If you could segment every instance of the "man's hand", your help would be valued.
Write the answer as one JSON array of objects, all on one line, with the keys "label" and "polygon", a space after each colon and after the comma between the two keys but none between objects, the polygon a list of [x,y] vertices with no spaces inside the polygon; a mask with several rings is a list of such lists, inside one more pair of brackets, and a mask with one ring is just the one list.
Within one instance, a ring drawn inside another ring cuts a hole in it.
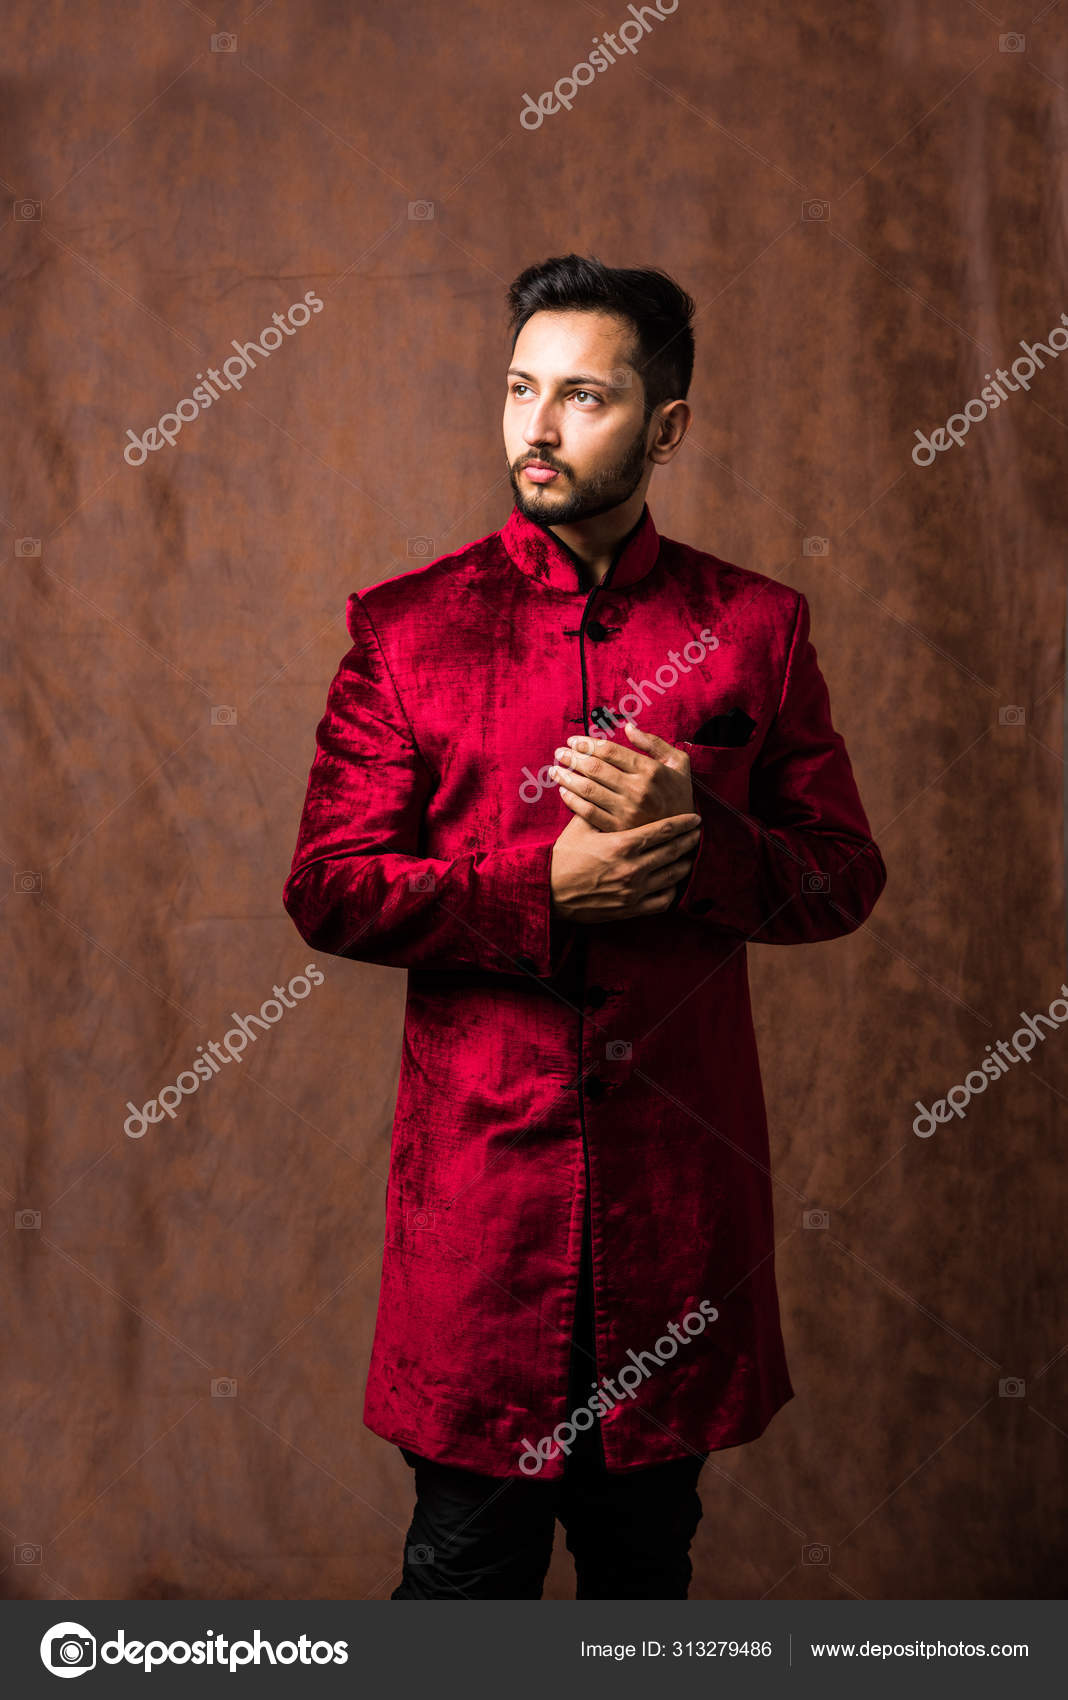
[{"label": "man's hand", "polygon": [[685,813],[627,830],[601,830],[575,815],[553,845],[550,880],[554,911],[565,919],[588,925],[662,912],[671,905],[676,885],[689,875],[700,834],[701,816]]},{"label": "man's hand", "polygon": [[641,748],[637,751],[609,740],[576,735],[556,752],[557,765],[549,773],[559,781],[560,796],[570,810],[600,832],[610,832],[630,829],[694,811],[689,759],[685,752],[628,722],[625,727],[628,737]]}]

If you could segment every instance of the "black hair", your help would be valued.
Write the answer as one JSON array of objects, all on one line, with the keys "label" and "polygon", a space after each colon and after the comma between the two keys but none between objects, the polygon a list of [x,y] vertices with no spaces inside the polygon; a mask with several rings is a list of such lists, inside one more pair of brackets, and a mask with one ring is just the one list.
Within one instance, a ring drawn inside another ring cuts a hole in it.
[{"label": "black hair", "polygon": [[573,254],[551,258],[523,270],[507,290],[513,351],[520,331],[535,312],[571,310],[612,312],[631,322],[637,340],[629,361],[643,378],[646,419],[664,401],[687,397],[694,365],[694,338],[691,324],[696,302],[668,274],[659,269],[612,268],[597,259]]}]

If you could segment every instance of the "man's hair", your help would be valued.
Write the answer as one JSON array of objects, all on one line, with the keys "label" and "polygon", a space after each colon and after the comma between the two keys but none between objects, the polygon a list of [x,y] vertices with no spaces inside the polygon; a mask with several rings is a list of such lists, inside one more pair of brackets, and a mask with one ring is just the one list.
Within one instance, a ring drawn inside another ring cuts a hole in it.
[{"label": "man's hair", "polygon": [[694,364],[694,338],[691,324],[696,302],[666,273],[658,269],[610,268],[595,258],[571,253],[526,268],[515,278],[508,291],[513,350],[520,331],[535,312],[572,310],[612,312],[631,322],[636,337],[629,361],[643,377],[646,419],[661,402],[687,397]]}]

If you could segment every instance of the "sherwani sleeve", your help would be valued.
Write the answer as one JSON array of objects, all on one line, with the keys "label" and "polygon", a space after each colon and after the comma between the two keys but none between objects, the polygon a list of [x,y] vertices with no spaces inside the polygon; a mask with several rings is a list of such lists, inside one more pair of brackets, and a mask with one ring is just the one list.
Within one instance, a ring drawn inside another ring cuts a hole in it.
[{"label": "sherwani sleeve", "polygon": [[292,866],[283,891],[283,905],[310,948],[381,965],[442,970],[486,969],[506,974],[530,973],[545,978],[555,972],[573,944],[573,925],[552,913],[550,881],[552,842],[504,846],[446,859],[423,854],[420,845],[425,807],[436,780],[420,750],[368,612],[356,592],[347,600],[347,626],[353,641],[329,688],[325,713],[320,721]]},{"label": "sherwani sleeve", "polygon": [[703,821],[694,865],[673,909],[757,942],[783,945],[828,940],[854,931],[869,915],[887,880],[885,865],[871,834],[842,737],[832,726],[828,692],[810,637],[810,614],[806,598],[800,592],[777,711],[752,771],[748,814],[717,795],[711,778],[692,772],[695,809]]}]

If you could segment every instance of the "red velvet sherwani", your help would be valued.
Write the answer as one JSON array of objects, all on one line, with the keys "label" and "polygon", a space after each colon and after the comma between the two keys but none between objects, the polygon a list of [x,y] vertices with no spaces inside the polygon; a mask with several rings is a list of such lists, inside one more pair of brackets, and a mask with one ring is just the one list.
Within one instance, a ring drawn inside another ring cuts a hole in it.
[{"label": "red velvet sherwani", "polygon": [[[753,1440],[791,1396],[775,1283],[768,1131],[748,992],[746,943],[809,944],[846,935],[866,919],[887,880],[811,643],[807,599],[789,586],[657,534],[647,506],[600,587],[583,588],[573,555],[551,532],[514,511],[503,528],[439,560],[350,595],[346,614],[352,644],[329,687],[284,905],[312,949],[409,970],[401,1068],[392,1140],[381,1291],[363,1415],[373,1432],[426,1456],[497,1476],[526,1474],[519,1461],[567,1418],[568,1363],[584,1211],[589,1198],[596,1322],[594,1379],[617,1389],[599,1408],[607,1468],[616,1471]],[[544,771],[571,732],[625,738],[625,716],[688,752],[702,833],[694,868],[669,912],[585,927],[550,914],[551,845],[573,817]],[[558,1478],[565,1458],[550,1442],[539,1476]],[[615,1378],[629,1364],[645,1364],[631,1393]],[[704,1300],[715,1321],[679,1328]]]}]

